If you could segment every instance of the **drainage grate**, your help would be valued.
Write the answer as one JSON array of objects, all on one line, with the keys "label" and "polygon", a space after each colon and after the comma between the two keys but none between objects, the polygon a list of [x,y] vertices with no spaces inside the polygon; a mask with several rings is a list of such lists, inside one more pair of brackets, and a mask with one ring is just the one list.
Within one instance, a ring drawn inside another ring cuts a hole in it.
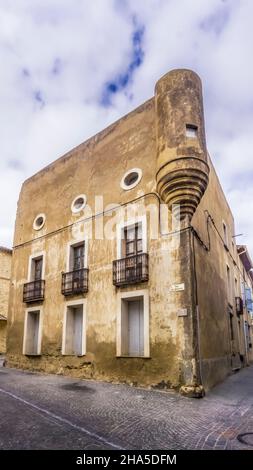
[{"label": "drainage grate", "polygon": [[253,432],[249,432],[247,433],[239,434],[237,437],[238,441],[243,444],[249,446],[253,447]]}]

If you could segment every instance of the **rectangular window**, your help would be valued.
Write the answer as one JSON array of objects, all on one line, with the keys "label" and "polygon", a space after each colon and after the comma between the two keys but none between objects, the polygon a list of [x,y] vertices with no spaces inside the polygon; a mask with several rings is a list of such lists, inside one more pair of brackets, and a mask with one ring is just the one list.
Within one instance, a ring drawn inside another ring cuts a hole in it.
[{"label": "rectangular window", "polygon": [[43,276],[43,255],[39,255],[31,258],[30,259],[30,267],[29,278],[29,282],[38,281],[42,280]]},{"label": "rectangular window", "polygon": [[126,226],[124,229],[124,237],[122,241],[122,251],[123,257],[128,257],[136,255],[140,253],[142,253],[143,249],[142,232],[142,226],[141,222],[130,226]]},{"label": "rectangular window", "polygon": [[69,271],[73,271],[83,269],[85,266],[85,243],[84,241],[76,244],[71,245],[70,247],[70,251],[69,256],[70,256],[69,263]]},{"label": "rectangular window", "polygon": [[245,339],[247,353],[251,348],[252,350],[251,334],[250,332],[251,328],[247,321],[245,321],[244,324],[244,329]]},{"label": "rectangular window", "polygon": [[66,310],[65,317],[65,321],[63,334],[63,338],[62,353],[65,355],[72,355],[81,356],[85,354],[85,329],[84,304],[73,304],[71,305],[67,305]]},{"label": "rectangular window", "polygon": [[143,250],[142,229],[142,223],[137,223],[135,224],[124,227],[124,228],[121,252],[122,252],[123,258],[126,258],[124,268],[125,266],[125,279],[131,283],[134,279],[140,279],[144,272],[143,261],[142,256],[137,256],[142,254]]},{"label": "rectangular window", "polygon": [[239,296],[238,287],[238,282],[236,277],[235,279],[235,296]]},{"label": "rectangular window", "polygon": [[26,313],[24,336],[23,354],[28,355],[40,355],[41,341],[41,310],[31,310]]},{"label": "rectangular window", "polygon": [[189,138],[197,138],[198,132],[198,127],[196,125],[186,124],[186,137]]},{"label": "rectangular window", "polygon": [[84,267],[84,243],[80,244],[82,245],[74,246],[73,249],[73,270],[77,270],[85,268]]},{"label": "rectangular window", "polygon": [[239,351],[242,352],[241,341],[241,323],[239,318],[238,321],[238,339]]},{"label": "rectangular window", "polygon": [[223,221],[223,240],[226,247],[228,247],[228,240],[227,227],[225,223]]},{"label": "rectangular window", "polygon": [[126,258],[133,256],[137,256],[138,254],[147,253],[148,248],[147,245],[147,220],[145,215],[130,220],[121,222],[122,223],[117,224],[117,259],[121,259]]},{"label": "rectangular window", "polygon": [[231,341],[235,340],[234,339],[233,321],[233,315],[230,311],[229,316],[230,332]]},{"label": "rectangular window", "polygon": [[39,258],[34,260],[34,280],[41,280],[42,278],[42,268],[43,258],[41,257]]},{"label": "rectangular window", "polygon": [[245,286],[244,279],[243,281],[241,277],[241,292],[243,303],[244,308],[246,304],[245,299]]},{"label": "rectangular window", "polygon": [[232,302],[231,301],[231,284],[230,269],[228,265],[226,266],[227,280],[227,285],[228,301]]}]

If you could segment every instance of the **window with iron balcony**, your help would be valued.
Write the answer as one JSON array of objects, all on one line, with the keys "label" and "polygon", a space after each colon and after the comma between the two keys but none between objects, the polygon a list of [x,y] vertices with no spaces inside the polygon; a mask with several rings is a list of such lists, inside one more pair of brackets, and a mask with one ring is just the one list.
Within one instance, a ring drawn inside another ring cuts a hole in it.
[{"label": "window with iron balcony", "polygon": [[118,287],[130,284],[133,284],[148,281],[149,276],[148,263],[148,254],[143,252],[143,247],[142,224],[138,223],[124,228],[123,236],[121,242],[121,252],[125,257],[113,261],[113,284]]},{"label": "window with iron balcony", "polygon": [[70,271],[62,274],[62,288],[61,290],[63,295],[67,296],[80,294],[88,292],[88,269],[84,267],[85,265],[85,242],[81,242],[70,247],[70,259],[69,261]]},{"label": "window with iron balcony", "polygon": [[27,303],[40,301],[44,301],[45,285],[45,280],[42,279],[43,263],[43,255],[38,257],[31,260],[31,274],[30,272],[31,281],[24,284],[23,291],[23,302]]}]

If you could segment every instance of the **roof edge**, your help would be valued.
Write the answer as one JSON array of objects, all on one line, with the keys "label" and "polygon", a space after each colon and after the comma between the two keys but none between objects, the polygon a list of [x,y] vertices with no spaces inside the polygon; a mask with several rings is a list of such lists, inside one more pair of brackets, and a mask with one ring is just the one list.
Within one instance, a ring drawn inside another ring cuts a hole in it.
[{"label": "roof edge", "polygon": [[0,246],[0,252],[5,252],[11,254],[12,254],[12,252],[13,250],[9,248],[2,246]]},{"label": "roof edge", "polygon": [[58,162],[63,161],[67,159],[72,157],[73,153],[85,146],[91,145],[97,143],[98,140],[101,139],[111,132],[121,121],[128,119],[131,115],[135,113],[139,113],[143,110],[150,105],[150,103],[154,100],[154,96],[153,96],[129,112],[110,124],[106,127],[71,149],[64,154],[57,158],[47,165],[29,177],[23,182],[22,186],[34,179],[38,177],[46,171],[55,166]]}]

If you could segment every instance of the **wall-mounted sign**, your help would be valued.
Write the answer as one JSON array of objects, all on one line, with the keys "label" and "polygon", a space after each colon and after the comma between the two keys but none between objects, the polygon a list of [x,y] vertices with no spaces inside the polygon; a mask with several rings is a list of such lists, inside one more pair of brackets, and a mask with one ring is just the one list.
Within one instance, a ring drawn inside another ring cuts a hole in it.
[{"label": "wall-mounted sign", "polygon": [[178,317],[187,316],[188,312],[187,314],[187,308],[182,308],[178,309],[177,313]]},{"label": "wall-mounted sign", "polygon": [[180,283],[176,284],[172,284],[170,288],[170,291],[174,292],[178,291],[182,291],[185,290],[185,284],[183,283]]}]

